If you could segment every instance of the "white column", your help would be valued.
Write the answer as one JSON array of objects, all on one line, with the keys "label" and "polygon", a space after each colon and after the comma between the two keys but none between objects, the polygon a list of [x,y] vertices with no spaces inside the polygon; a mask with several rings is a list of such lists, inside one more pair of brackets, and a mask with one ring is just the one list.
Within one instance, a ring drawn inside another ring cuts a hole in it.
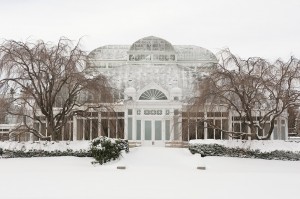
[{"label": "white column", "polygon": [[115,129],[116,137],[114,138],[118,138],[118,119],[120,118],[116,117],[115,124]]},{"label": "white column", "polygon": [[[207,126],[207,122],[204,122],[204,139],[207,139],[207,133],[208,131]],[[208,111],[204,110],[204,120],[207,120],[207,112]]]},{"label": "white column", "polygon": [[155,141],[155,120],[151,119],[151,140],[154,141]]},{"label": "white column", "polygon": [[73,141],[76,141],[77,139],[77,115],[74,115],[73,118]]},{"label": "white column", "polygon": [[178,127],[179,141],[182,141],[182,117],[180,116],[178,116]]},{"label": "white column", "polygon": [[145,124],[144,126],[145,120],[143,119],[141,119],[141,141],[144,141],[145,139]]},{"label": "white column", "polygon": [[34,137],[33,133],[30,133],[29,138],[30,136],[30,141],[34,141],[33,137],[34,139]]},{"label": "white column", "polygon": [[134,109],[132,109],[132,140],[136,141],[136,110]]},{"label": "white column", "polygon": [[165,141],[166,134],[165,136],[166,133],[165,128],[166,125],[165,124],[165,119],[162,119],[162,141]]},{"label": "white column", "polygon": [[174,115],[171,115],[170,118],[170,141],[174,141],[175,140],[174,129],[175,128],[174,123]]},{"label": "white column", "polygon": [[83,118],[82,132],[83,136],[82,134],[82,140],[85,140],[85,124],[86,120],[87,119]]},{"label": "white column", "polygon": [[98,112],[98,128],[97,133],[98,131],[98,136],[101,136],[102,135],[101,131],[102,127],[101,120],[101,112]]},{"label": "white column", "polygon": [[92,140],[92,119],[90,119],[90,125],[89,123],[90,127],[90,140]]},{"label": "white column", "polygon": [[128,140],[128,118],[127,109],[125,109],[124,112],[125,113],[124,116],[124,138]]},{"label": "white column", "polygon": [[[231,132],[232,132],[232,113],[229,109],[228,116],[228,131]],[[229,140],[232,140],[232,138],[233,137],[229,136]]]},{"label": "white column", "polygon": [[288,120],[285,118],[284,117],[285,123],[285,140],[288,140]]},{"label": "white column", "polygon": [[110,138],[111,137],[110,134],[110,125],[111,121],[109,120],[112,118],[108,117],[108,137]]},{"label": "white column", "polygon": [[[64,140],[65,128],[65,126],[62,127],[61,139]],[[67,126],[67,123],[66,124]]]}]

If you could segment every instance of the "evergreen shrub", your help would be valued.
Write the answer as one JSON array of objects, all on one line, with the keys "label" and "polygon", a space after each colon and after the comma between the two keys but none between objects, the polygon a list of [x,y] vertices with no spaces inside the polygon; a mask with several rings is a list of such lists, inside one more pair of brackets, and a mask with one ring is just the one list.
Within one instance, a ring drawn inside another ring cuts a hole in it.
[{"label": "evergreen shrub", "polygon": [[251,158],[261,159],[276,160],[283,160],[296,161],[300,161],[300,152],[282,151],[277,150],[269,152],[262,152],[259,150],[253,150],[242,148],[232,148],[226,147],[222,145],[216,144],[189,144],[189,149],[192,154],[200,153],[203,156],[221,156],[230,157]]},{"label": "evergreen shrub", "polygon": [[99,137],[91,141],[92,142],[91,147],[91,151],[92,157],[94,157],[96,161],[92,163],[98,163],[102,165],[103,164],[109,162],[109,161],[118,159],[121,155],[123,149],[124,150],[129,153],[129,145],[127,140],[118,139],[114,139],[105,137]]}]

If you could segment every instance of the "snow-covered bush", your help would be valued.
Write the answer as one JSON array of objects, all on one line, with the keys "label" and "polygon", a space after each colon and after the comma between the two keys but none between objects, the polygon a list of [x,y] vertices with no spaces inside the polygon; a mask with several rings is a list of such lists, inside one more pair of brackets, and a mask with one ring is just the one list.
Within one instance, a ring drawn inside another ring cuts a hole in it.
[{"label": "snow-covered bush", "polygon": [[259,150],[253,150],[242,148],[231,148],[227,147],[217,144],[189,144],[189,149],[192,154],[198,153],[203,155],[206,156],[222,156],[231,157],[252,158],[262,159],[275,160],[285,160],[296,161],[300,161],[300,152],[296,152],[277,150],[269,152],[262,152]]},{"label": "snow-covered bush", "polygon": [[122,150],[124,150],[129,153],[129,145],[127,140],[118,139],[114,139],[105,137],[99,137],[93,140],[92,139],[91,148],[91,152],[96,161],[95,163],[103,164],[109,162],[109,161],[118,159],[121,155]]},{"label": "snow-covered bush", "polygon": [[73,151],[72,149],[64,151],[56,150],[52,151],[38,150],[31,150],[27,151],[21,150],[4,150],[3,158],[22,158],[41,157],[49,157],[66,156],[85,157],[92,157],[91,152],[86,150]]}]

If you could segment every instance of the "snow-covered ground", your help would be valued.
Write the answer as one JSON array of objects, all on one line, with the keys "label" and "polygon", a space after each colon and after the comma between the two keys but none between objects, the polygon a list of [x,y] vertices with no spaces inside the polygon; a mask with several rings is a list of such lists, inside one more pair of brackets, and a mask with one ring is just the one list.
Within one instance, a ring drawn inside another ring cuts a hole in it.
[{"label": "snow-covered ground", "polygon": [[[207,199],[211,198],[222,199],[260,198],[267,199],[280,199],[284,198],[295,199],[300,198],[299,186],[300,172],[300,162],[233,158],[223,157],[208,157],[202,158],[198,155],[192,155],[187,149],[150,147],[132,148],[130,153],[124,154],[121,160],[102,166],[95,166],[91,165],[92,158],[63,157],[10,159],[0,159],[0,198],[7,199],[17,198],[40,199],[97,199],[101,198],[106,199],[116,198],[129,199],[166,199]],[[197,170],[196,166],[206,164],[207,170]],[[116,166],[126,166],[126,170],[117,170]]]}]

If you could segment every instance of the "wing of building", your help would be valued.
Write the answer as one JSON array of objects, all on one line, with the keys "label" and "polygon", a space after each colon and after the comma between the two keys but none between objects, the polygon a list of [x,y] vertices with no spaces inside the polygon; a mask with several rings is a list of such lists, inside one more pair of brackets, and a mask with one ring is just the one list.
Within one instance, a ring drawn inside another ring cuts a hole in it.
[{"label": "wing of building", "polygon": [[[89,113],[88,116],[78,115],[70,120],[62,139],[81,140],[89,140],[101,135],[112,137],[124,138],[134,142],[141,143],[145,145],[165,145],[166,142],[183,141],[187,141],[191,139],[229,139],[228,135],[224,134],[219,130],[207,127],[205,123],[200,121],[204,117],[222,129],[233,130],[241,132],[243,127],[240,121],[235,119],[234,115],[223,108],[218,108],[213,111],[198,110],[195,112],[187,111],[188,104],[187,100],[194,96],[193,86],[196,80],[209,73],[212,66],[218,62],[216,56],[210,51],[202,47],[191,45],[173,45],[166,40],[154,36],[150,36],[138,40],[131,45],[110,45],[99,47],[88,54],[88,62],[91,75],[103,74],[107,76],[113,86],[117,91],[114,97],[120,101],[115,103],[112,110],[100,110]],[[277,123],[272,139],[287,139],[287,121],[284,119]]]}]

